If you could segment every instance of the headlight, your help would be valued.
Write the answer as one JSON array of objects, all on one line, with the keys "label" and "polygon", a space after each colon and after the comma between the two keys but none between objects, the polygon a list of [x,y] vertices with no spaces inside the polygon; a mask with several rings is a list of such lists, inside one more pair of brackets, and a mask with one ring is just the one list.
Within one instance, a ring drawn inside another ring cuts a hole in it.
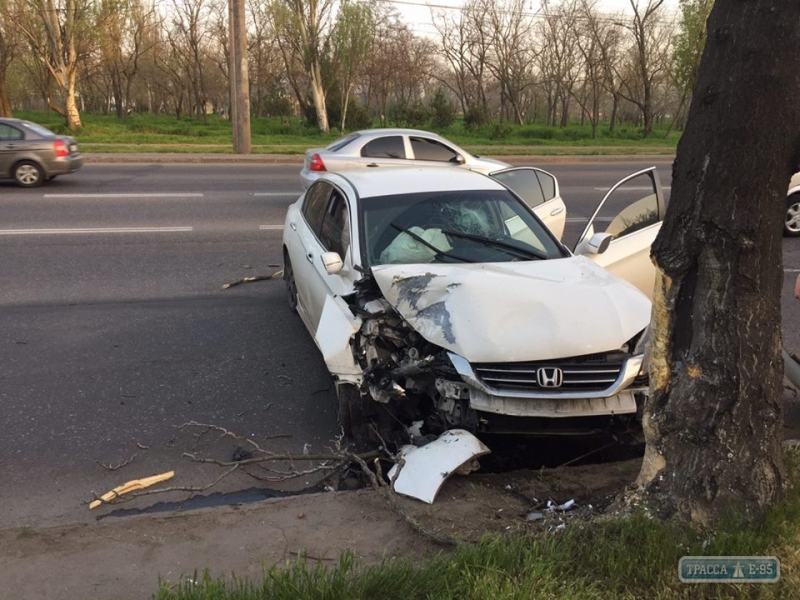
[{"label": "headlight", "polygon": [[632,353],[634,355],[646,354],[649,347],[651,336],[651,329],[649,324],[639,335],[635,342]]}]

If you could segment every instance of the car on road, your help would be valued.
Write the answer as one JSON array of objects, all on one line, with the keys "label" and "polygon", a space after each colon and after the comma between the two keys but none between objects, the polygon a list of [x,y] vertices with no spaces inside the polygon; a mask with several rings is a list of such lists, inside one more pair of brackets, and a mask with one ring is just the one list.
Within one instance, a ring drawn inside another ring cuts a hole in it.
[{"label": "car on road", "polygon": [[783,232],[785,236],[794,237],[800,236],[800,173],[796,173],[792,178],[790,184],[790,188],[787,195],[787,211],[785,219]]},{"label": "car on road", "polygon": [[10,118],[0,118],[0,179],[7,178],[14,179],[21,187],[36,187],[57,176],[74,172],[81,168],[83,160],[74,137],[58,135],[44,127],[30,121]]},{"label": "car on road", "polygon": [[369,167],[373,168],[419,166],[448,166],[487,173],[511,166],[504,162],[472,155],[445,138],[434,133],[420,130],[395,128],[379,128],[353,132],[322,148],[314,148],[306,151],[300,178],[304,190],[323,172],[330,171],[339,172],[358,167]]},{"label": "car on road", "polygon": [[538,170],[520,167],[513,178],[504,170],[499,178],[452,168],[400,168],[377,171],[368,168],[321,174],[288,210],[283,233],[284,275],[289,302],[313,337],[336,384],[341,427],[349,438],[360,441],[397,440],[412,430],[424,436],[453,428],[491,432],[584,433],[633,424],[648,391],[643,355],[649,338],[650,300],[636,285],[652,293],[649,249],[666,207],[654,167],[628,177],[611,189],[600,205],[613,201],[614,192],[631,179],[647,182],[648,193],[639,192],[609,223],[604,232],[595,233],[594,215],[571,253],[524,200],[525,184]]}]

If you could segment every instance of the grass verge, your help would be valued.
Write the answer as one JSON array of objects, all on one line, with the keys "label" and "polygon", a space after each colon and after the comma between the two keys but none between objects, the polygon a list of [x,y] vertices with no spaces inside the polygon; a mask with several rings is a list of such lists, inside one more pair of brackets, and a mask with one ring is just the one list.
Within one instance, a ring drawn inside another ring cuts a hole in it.
[{"label": "grass verge", "polygon": [[[800,539],[800,491],[795,487],[783,503],[773,509],[760,524],[746,525],[733,517],[711,531],[699,531],[681,524],[651,519],[642,512],[626,517],[604,517],[587,521],[571,520],[563,531],[553,532],[540,531],[522,536],[485,538],[480,544],[464,546],[423,559],[389,558],[376,565],[361,564],[352,553],[345,553],[336,566],[328,566],[303,558],[265,569],[260,581],[235,577],[213,577],[208,570],[175,584],[162,583],[155,600],[250,600],[261,599],[312,600],[379,599],[383,600],[446,599],[610,599],[777,599],[800,598],[798,543]],[[682,584],[677,577],[678,560],[685,555],[715,556],[774,555],[781,560],[781,580],[774,584]]]}]

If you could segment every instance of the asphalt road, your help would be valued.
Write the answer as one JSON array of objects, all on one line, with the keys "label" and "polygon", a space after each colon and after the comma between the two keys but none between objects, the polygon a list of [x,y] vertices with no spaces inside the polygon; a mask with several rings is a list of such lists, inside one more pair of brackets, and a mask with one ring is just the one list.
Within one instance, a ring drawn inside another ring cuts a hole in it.
[{"label": "asphalt road", "polygon": [[[259,164],[89,164],[81,171],[34,190],[22,190],[0,181],[0,474],[0,527],[41,526],[94,519],[85,505],[93,496],[126,481],[174,469],[176,485],[203,485],[219,475],[216,467],[195,465],[180,455],[195,448],[196,436],[174,427],[189,421],[212,423],[250,437],[274,451],[324,451],[336,434],[334,400],[324,365],[298,317],[287,309],[282,281],[263,281],[221,290],[224,283],[276,271],[281,263],[280,230],[286,208],[299,195],[298,165]],[[574,240],[605,189],[626,174],[647,165],[648,161],[562,162],[540,165],[558,176],[569,213],[566,241]],[[800,304],[790,299],[790,288],[800,267],[800,240],[785,240],[784,333],[789,348],[800,349]],[[228,490],[264,485],[238,473],[220,488]],[[668,191],[671,164],[663,159],[656,163]]]}]

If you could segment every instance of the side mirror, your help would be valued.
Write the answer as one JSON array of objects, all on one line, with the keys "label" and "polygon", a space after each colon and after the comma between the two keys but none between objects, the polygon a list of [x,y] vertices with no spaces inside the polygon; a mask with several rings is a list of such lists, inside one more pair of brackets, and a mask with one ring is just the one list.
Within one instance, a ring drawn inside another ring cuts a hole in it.
[{"label": "side mirror", "polygon": [[342,269],[344,265],[342,258],[337,252],[327,252],[321,255],[321,260],[327,273],[331,275],[339,273]]},{"label": "side mirror", "polygon": [[590,238],[580,241],[574,253],[579,255],[594,254],[598,255],[604,253],[608,248],[613,239],[613,235],[609,233],[595,233]]},{"label": "side mirror", "polygon": [[464,157],[460,154],[456,154],[452,161],[453,162],[458,165],[462,165],[466,162]]}]

